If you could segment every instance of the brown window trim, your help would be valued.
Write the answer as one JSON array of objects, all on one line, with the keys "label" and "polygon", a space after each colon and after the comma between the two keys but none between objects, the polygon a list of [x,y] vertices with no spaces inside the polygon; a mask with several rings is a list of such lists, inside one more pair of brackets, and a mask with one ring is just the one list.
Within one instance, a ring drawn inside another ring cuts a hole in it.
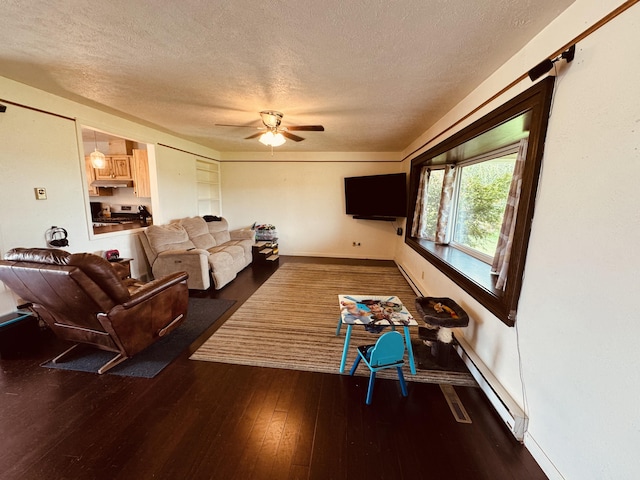
[{"label": "brown window trim", "polygon": [[[420,155],[412,160],[410,178],[410,209],[404,242],[446,275],[506,324],[512,327],[515,323],[518,303],[520,295],[531,227],[548,123],[555,77],[548,77],[527,90],[439,144]],[[452,252],[453,247],[437,245],[411,236],[420,172],[423,166],[431,165],[434,158],[528,111],[531,111],[529,130],[529,142],[518,212],[507,282],[505,291],[499,291],[494,288],[495,280],[492,276],[477,272],[478,265],[473,262],[471,257],[463,253]]]}]

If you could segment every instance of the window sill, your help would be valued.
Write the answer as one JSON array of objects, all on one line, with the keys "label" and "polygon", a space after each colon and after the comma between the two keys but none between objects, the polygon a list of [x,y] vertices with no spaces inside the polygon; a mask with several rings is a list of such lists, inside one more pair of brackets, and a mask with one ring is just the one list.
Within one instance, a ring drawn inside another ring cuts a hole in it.
[{"label": "window sill", "polygon": [[503,298],[504,292],[495,288],[496,277],[490,273],[490,266],[482,261],[451,246],[439,245],[432,241],[414,238],[407,238],[406,243],[423,257],[437,268],[507,324],[513,324],[509,316],[510,312],[505,309]]}]

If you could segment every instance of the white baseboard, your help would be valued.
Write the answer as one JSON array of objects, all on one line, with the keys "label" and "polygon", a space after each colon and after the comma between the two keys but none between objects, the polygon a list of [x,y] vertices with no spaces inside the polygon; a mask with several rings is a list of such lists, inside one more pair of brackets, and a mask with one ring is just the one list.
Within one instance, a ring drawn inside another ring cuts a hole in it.
[{"label": "white baseboard", "polygon": [[351,254],[324,252],[285,251],[284,252],[281,247],[280,251],[280,255],[304,257],[334,258],[360,260],[372,260],[393,261],[393,259],[385,256],[370,255],[364,254],[360,255],[356,254]]},{"label": "white baseboard", "polygon": [[524,445],[550,480],[565,480],[565,478],[557,469],[528,431],[525,435]]}]

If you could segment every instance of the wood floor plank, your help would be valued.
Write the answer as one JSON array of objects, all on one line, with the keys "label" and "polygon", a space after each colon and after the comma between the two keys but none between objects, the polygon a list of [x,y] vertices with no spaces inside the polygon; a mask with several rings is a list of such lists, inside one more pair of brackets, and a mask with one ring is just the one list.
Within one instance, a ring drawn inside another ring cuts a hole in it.
[{"label": "wood floor plank", "polygon": [[205,428],[208,423],[215,421],[221,422],[216,434],[207,444],[202,456],[201,462],[199,466],[199,475],[214,474],[218,472],[233,472],[240,459],[242,450],[238,447],[246,440],[246,433],[250,427],[249,423],[250,419],[244,417],[244,413],[248,407],[253,395],[256,372],[244,367],[236,367],[233,374],[234,382],[229,382],[235,387],[228,390],[223,390],[219,396],[213,388],[211,402],[220,402],[222,406],[220,413],[221,419],[212,419],[205,423]]},{"label": "wood floor plank", "polygon": [[325,478],[346,479],[346,457],[343,453],[347,450],[346,439],[346,429],[345,416],[342,412],[343,408],[335,409],[335,402],[337,385],[342,381],[341,377],[329,374],[322,374],[321,382],[320,398],[316,421],[316,427],[310,473],[310,479],[320,479]]},{"label": "wood floor plank", "polygon": [[[242,480],[253,477],[255,468],[261,459],[259,454],[265,447],[265,442],[269,442],[268,435],[279,393],[279,386],[274,388],[267,388],[263,391],[256,392],[245,414],[252,416],[254,420],[248,433],[248,439],[251,448],[247,448],[243,454],[237,469],[232,478]],[[275,378],[270,381],[274,382]]]},{"label": "wood floor plank", "polygon": [[299,417],[288,412],[284,422],[280,442],[276,451],[274,461],[270,471],[268,473],[268,478],[275,478],[284,479],[288,478],[292,469],[293,456],[296,450],[300,431],[301,421]]},{"label": "wood floor plank", "polygon": [[[174,420],[167,426],[167,417],[158,419],[158,434],[152,436],[153,440],[142,453],[141,458],[151,458],[155,452],[166,452],[161,456],[162,460],[154,466],[154,478],[194,478],[202,468],[203,464],[210,462],[210,446],[220,434],[224,422],[228,417],[228,404],[216,401],[216,399],[225,397],[234,386],[232,371],[221,371],[221,376],[213,376],[211,385],[218,385],[217,389],[206,388],[199,384],[184,391],[171,416]],[[171,432],[171,438],[163,438],[161,432]],[[139,473],[144,475],[144,468]],[[178,412],[185,412],[181,416]],[[140,467],[145,468],[136,461]]]},{"label": "wood floor plank", "polygon": [[311,459],[313,451],[320,391],[321,387],[321,382],[318,376],[309,372],[302,372],[299,377],[298,385],[300,394],[298,403],[296,405],[296,410],[299,410],[300,422],[300,426],[296,443],[296,448],[292,460],[292,466],[309,468],[311,464]]},{"label": "wood floor plank", "polygon": [[268,400],[263,403],[273,384],[273,378],[269,373],[256,369],[251,369],[250,381],[253,387],[247,394],[244,402],[244,406],[235,428],[226,439],[224,451],[220,456],[221,460],[216,471],[217,478],[249,478],[254,465],[257,449],[262,441],[260,427],[262,420],[261,415],[273,411],[274,400],[272,394],[271,407]]},{"label": "wood floor plank", "polygon": [[274,410],[266,428],[265,434],[261,446],[256,455],[256,461],[253,468],[252,474],[249,478],[257,480],[270,480],[273,467],[277,459],[278,450],[284,434],[287,415],[286,412]]}]

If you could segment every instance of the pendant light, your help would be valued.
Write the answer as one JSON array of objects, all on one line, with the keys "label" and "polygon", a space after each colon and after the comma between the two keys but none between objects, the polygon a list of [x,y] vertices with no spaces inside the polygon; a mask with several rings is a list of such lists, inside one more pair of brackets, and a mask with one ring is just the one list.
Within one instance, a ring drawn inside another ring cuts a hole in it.
[{"label": "pendant light", "polygon": [[90,155],[90,160],[93,167],[97,169],[102,169],[105,167],[106,163],[105,155],[97,150],[97,137],[94,129],[94,139],[95,147],[94,151]]}]

